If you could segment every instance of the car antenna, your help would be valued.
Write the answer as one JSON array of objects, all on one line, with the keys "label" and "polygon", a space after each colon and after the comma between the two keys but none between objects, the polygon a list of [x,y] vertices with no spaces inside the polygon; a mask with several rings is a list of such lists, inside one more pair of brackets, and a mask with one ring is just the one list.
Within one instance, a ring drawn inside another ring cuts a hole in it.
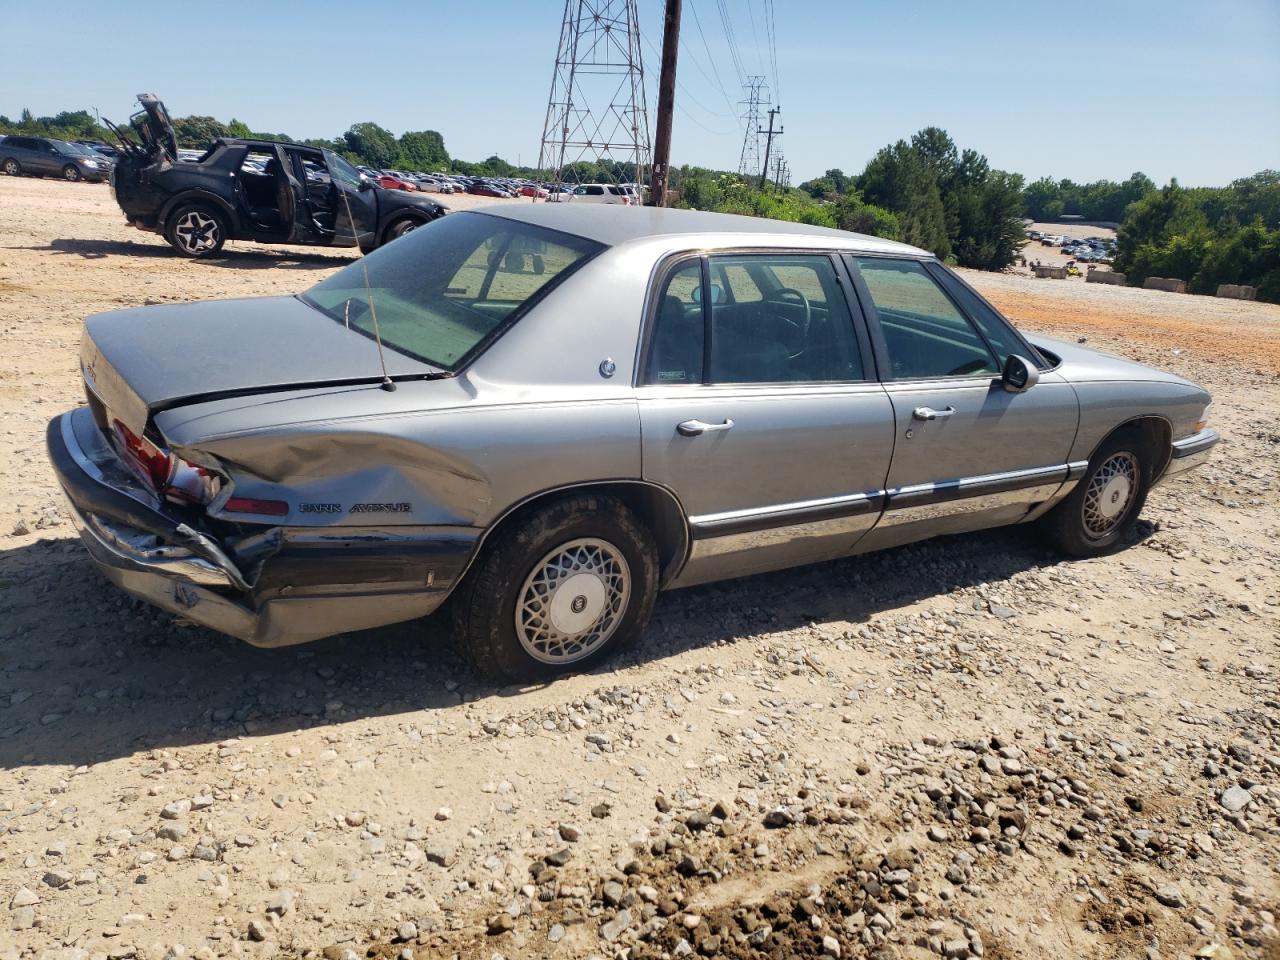
[{"label": "car antenna", "polygon": [[[374,337],[377,348],[382,377],[381,388],[389,392],[393,392],[397,389],[395,382],[388,376],[385,360],[384,350],[380,335],[380,329],[375,306],[372,296],[367,266],[364,262],[365,253],[361,247],[361,266],[363,275],[364,289],[372,320]],[[352,215],[348,197],[346,191],[339,189],[348,217],[349,224],[359,247],[359,242],[356,233],[356,225]],[[347,307],[348,311],[350,302],[348,298]],[[347,322],[349,328],[349,318]]]}]

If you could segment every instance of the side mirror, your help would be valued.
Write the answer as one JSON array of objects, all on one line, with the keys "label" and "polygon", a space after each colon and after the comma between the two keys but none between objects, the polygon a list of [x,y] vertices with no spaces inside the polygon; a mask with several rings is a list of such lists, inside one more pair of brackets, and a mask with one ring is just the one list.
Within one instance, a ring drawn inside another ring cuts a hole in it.
[{"label": "side mirror", "polygon": [[367,176],[362,175],[360,179],[359,188],[360,191],[366,191],[372,188],[372,183]]},{"label": "side mirror", "polygon": [[1001,379],[1005,390],[1011,393],[1021,393],[1026,391],[1037,384],[1039,380],[1039,371],[1031,362],[1024,358],[1015,354],[1010,354],[1003,367]]}]

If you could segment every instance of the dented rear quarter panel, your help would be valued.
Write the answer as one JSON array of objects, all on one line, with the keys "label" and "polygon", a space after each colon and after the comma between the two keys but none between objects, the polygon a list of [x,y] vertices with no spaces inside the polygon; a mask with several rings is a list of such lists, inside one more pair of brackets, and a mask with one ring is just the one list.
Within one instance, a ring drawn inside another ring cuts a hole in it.
[{"label": "dented rear quarter panel", "polygon": [[[260,519],[291,527],[336,527],[378,524],[487,527],[511,507],[543,491],[596,481],[638,479],[642,476],[639,415],[630,380],[649,269],[638,270],[630,258],[605,255],[568,279],[459,375],[443,379],[399,382],[394,392],[372,385],[309,389],[196,403],[156,413],[154,422],[175,452],[196,462],[217,461],[232,474],[235,497],[283,500],[291,506],[288,517]],[[601,376],[600,362],[614,360],[615,375]]]}]

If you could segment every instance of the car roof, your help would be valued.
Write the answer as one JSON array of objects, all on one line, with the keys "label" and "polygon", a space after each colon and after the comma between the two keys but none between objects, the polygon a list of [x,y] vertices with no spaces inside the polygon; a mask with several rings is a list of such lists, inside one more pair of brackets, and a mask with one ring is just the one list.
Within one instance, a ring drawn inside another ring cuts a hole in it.
[{"label": "car roof", "polygon": [[580,236],[612,247],[630,241],[658,237],[727,234],[828,239],[837,247],[900,253],[916,257],[933,257],[928,252],[906,244],[866,235],[806,224],[764,218],[680,209],[615,205],[530,204],[517,206],[485,207],[468,212],[501,217]]}]

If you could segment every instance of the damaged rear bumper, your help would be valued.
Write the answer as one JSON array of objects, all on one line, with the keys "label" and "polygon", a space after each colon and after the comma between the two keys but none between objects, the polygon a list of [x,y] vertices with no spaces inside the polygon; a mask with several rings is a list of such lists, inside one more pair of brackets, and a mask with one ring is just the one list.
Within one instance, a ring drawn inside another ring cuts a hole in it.
[{"label": "damaged rear bumper", "polygon": [[[238,557],[234,548],[192,528],[123,469],[86,408],[54,418],[47,431],[48,454],[83,542],[101,573],[127,593],[194,622],[261,647],[284,646],[421,617],[431,613],[444,601],[468,560],[475,543],[474,533],[452,529],[372,532],[339,528],[276,529],[270,551],[262,552],[263,535],[256,535],[251,559]],[[370,578],[354,582],[332,582],[345,574]]]}]

